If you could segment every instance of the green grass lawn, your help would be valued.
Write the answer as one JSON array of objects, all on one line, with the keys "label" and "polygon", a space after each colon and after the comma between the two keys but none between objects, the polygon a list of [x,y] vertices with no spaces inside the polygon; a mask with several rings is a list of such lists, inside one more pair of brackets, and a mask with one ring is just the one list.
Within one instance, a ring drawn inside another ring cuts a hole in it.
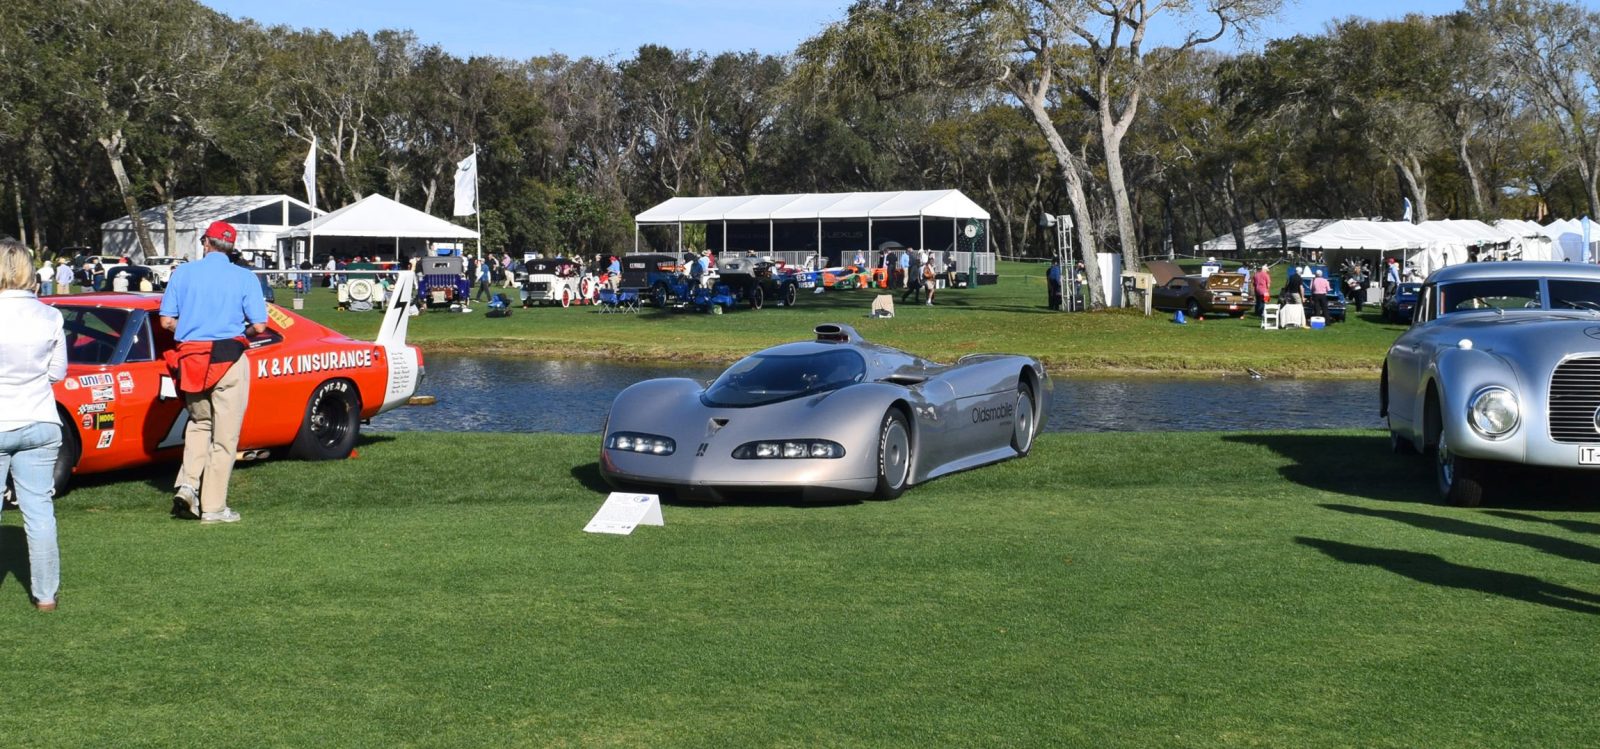
[{"label": "green grass lawn", "polygon": [[1536,481],[1512,504],[1474,511],[1436,506],[1424,461],[1391,456],[1381,433],[1045,435],[1033,457],[942,479],[886,504],[666,506],[666,526],[609,538],[580,532],[602,500],[593,435],[368,435],[356,460],[325,463],[275,461],[240,467],[232,499],[245,521],[210,528],[166,519],[171,469],[88,479],[58,502],[65,570],[60,612],[34,613],[17,578],[25,562],[16,512],[0,528],[0,627],[8,636],[0,730],[8,746],[1185,746],[1596,746],[1600,620],[1600,522],[1582,498],[1553,497]]},{"label": "green grass lawn", "polygon": [[[481,304],[472,314],[426,313],[411,322],[410,337],[428,351],[524,353],[543,356],[727,362],[766,346],[807,337],[818,322],[843,322],[856,326],[867,338],[943,361],[976,352],[1007,352],[1038,356],[1055,370],[1083,373],[1142,373],[1214,375],[1256,369],[1273,375],[1302,377],[1375,376],[1388,347],[1404,328],[1382,322],[1374,306],[1361,316],[1349,309],[1350,322],[1319,331],[1261,331],[1257,319],[1210,318],[1181,326],[1172,323],[1167,313],[1146,317],[1129,309],[1085,314],[1046,310],[1045,266],[1003,262],[997,285],[939,291],[935,306],[898,305],[896,319],[867,319],[873,291],[804,292],[795,308],[739,309],[725,316],[649,309],[637,315],[598,315],[593,307],[517,309],[510,318],[488,319]],[[338,312],[331,292],[320,288],[308,299],[304,314],[356,337],[370,337],[377,332],[380,314]],[[279,301],[288,307],[291,296],[281,291]]]}]

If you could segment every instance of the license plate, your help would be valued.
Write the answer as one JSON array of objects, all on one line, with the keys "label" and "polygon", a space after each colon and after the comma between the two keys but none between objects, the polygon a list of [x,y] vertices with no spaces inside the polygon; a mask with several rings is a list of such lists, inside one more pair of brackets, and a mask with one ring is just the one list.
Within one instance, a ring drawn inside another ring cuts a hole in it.
[{"label": "license plate", "polygon": [[1600,465],[1600,445],[1581,445],[1579,448],[1579,457],[1578,461],[1580,465]]}]

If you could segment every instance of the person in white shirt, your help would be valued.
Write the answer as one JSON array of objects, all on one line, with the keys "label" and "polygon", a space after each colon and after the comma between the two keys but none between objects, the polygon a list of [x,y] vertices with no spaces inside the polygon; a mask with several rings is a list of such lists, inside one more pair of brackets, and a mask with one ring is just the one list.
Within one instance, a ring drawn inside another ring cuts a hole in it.
[{"label": "person in white shirt", "polygon": [[40,296],[49,295],[54,294],[55,278],[55,270],[54,266],[50,260],[46,259],[38,269],[37,274]]},{"label": "person in white shirt", "polygon": [[56,275],[55,279],[56,287],[55,291],[60,294],[68,294],[72,293],[71,286],[75,280],[74,273],[70,262],[64,260],[56,266]]},{"label": "person in white shirt", "polygon": [[29,251],[19,241],[0,239],[0,319],[6,322],[0,326],[0,482],[9,475],[15,491],[16,502],[23,515],[31,578],[29,594],[40,611],[55,611],[59,583],[59,553],[53,505],[55,465],[63,437],[63,426],[57,413],[52,384],[66,377],[67,358],[62,313],[38,301],[35,292],[37,278]]}]

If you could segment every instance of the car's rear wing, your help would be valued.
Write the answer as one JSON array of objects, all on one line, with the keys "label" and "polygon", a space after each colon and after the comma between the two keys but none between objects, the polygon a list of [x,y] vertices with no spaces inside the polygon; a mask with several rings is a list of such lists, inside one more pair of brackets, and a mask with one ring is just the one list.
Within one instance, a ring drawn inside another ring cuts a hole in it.
[{"label": "car's rear wing", "polygon": [[390,302],[375,342],[385,348],[396,348],[405,346],[410,312],[416,287],[416,275],[408,271],[398,272],[395,284],[390,292]]}]

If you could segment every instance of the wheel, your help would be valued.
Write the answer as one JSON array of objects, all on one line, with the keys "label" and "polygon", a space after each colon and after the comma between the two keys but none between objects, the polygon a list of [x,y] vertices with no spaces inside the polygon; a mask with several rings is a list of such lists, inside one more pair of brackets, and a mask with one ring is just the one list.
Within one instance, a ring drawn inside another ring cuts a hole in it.
[{"label": "wheel", "polygon": [[308,400],[301,428],[290,449],[291,456],[305,460],[330,460],[348,458],[359,437],[361,413],[361,400],[359,390],[349,380],[330,380],[318,385]]},{"label": "wheel", "polygon": [[652,288],[651,295],[651,303],[658,308],[665,308],[667,303],[667,290],[665,284],[658,284]]},{"label": "wheel", "polygon": [[1037,425],[1034,408],[1034,396],[1032,388],[1027,382],[1019,382],[1015,405],[1015,419],[1011,445],[1020,457],[1028,455],[1034,440]]},{"label": "wheel", "polygon": [[764,302],[764,291],[760,285],[756,285],[751,287],[748,297],[748,301],[752,309],[757,310],[762,309]]},{"label": "wheel", "polygon": [[877,467],[878,471],[875,499],[889,500],[900,497],[909,482],[911,453],[909,430],[905,416],[898,410],[892,408],[885,413],[879,430]]},{"label": "wheel", "polygon": [[1391,452],[1398,454],[1410,454],[1415,452],[1413,445],[1409,438],[1403,436],[1397,431],[1390,427],[1389,432],[1389,437]]},{"label": "wheel", "polygon": [[1200,307],[1197,300],[1191,298],[1187,303],[1186,308],[1186,313],[1189,318],[1194,319],[1199,317],[1201,313]]},{"label": "wheel", "polygon": [[568,308],[571,306],[573,297],[572,292],[570,288],[563,288],[560,301],[563,308]]},{"label": "wheel", "polygon": [[62,428],[62,439],[53,473],[54,488],[55,496],[60,497],[68,492],[73,471],[81,455],[82,444],[75,422],[63,415]]},{"label": "wheel", "polygon": [[785,284],[782,294],[782,302],[784,307],[793,307],[797,300],[797,284]]},{"label": "wheel", "polygon": [[1441,430],[1436,451],[1436,477],[1441,497],[1450,505],[1461,507],[1479,507],[1484,499],[1484,482],[1486,477],[1482,461],[1457,455],[1450,449],[1445,434]]}]

